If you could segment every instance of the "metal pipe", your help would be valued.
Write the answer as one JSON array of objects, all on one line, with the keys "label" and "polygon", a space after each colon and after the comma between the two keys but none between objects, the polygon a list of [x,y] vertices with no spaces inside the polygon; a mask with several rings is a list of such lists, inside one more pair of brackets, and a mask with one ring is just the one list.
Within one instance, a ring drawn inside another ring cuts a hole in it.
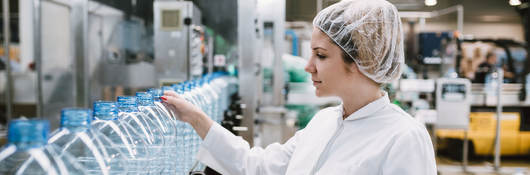
[{"label": "metal pipe", "polygon": [[72,36],[71,43],[73,47],[72,53],[74,61],[75,93],[75,103],[77,107],[89,107],[89,103],[88,62],[87,56],[88,46],[88,0],[71,0],[70,20],[70,24]]},{"label": "metal pipe", "polygon": [[12,95],[13,81],[11,73],[11,63],[9,55],[10,55],[9,48],[10,50],[10,33],[9,26],[10,28],[9,22],[10,24],[9,9],[9,0],[3,0],[3,21],[4,29],[3,27],[4,43],[4,57],[6,60],[6,68],[7,72],[6,74],[7,78],[6,95],[6,121],[9,122],[12,117]]},{"label": "metal pipe", "polygon": [[37,73],[36,82],[36,93],[37,97],[36,114],[39,118],[43,118],[43,102],[42,79],[42,68],[41,37],[41,0],[33,0],[33,52],[33,56],[35,67]]},{"label": "metal pipe", "polygon": [[285,1],[281,0],[275,1],[275,6],[279,9],[276,14],[273,25],[273,33],[274,63],[273,71],[277,74],[273,76],[273,106],[283,106],[284,101],[284,97],[282,92],[285,86],[283,74],[282,75],[283,69],[283,64],[282,57],[284,52],[283,50],[284,46],[283,45],[285,37]]},{"label": "metal pipe", "polygon": [[497,173],[500,169],[500,152],[501,146],[500,137],[501,135],[500,130],[500,126],[502,111],[502,105],[501,96],[503,80],[503,69],[498,67],[497,72],[497,103],[496,114],[497,112],[496,119],[496,130],[494,156],[494,168]]},{"label": "metal pipe", "polygon": [[317,13],[321,11],[323,7],[323,0],[317,0],[317,8],[316,6],[317,10],[316,8],[317,12]]},{"label": "metal pipe", "polygon": [[213,35],[208,37],[208,51],[207,55],[208,63],[207,68],[208,66],[208,74],[214,73],[213,72],[213,66],[214,58],[213,60],[214,52],[214,39]]},{"label": "metal pipe", "polygon": [[464,134],[463,152],[463,171],[466,172],[467,172],[468,162],[468,153],[469,155],[468,147],[469,149],[468,145],[469,141],[468,134],[468,129],[465,129]]},{"label": "metal pipe", "polygon": [[[464,7],[461,5],[457,5],[457,28],[458,32],[462,34],[464,33],[463,29],[464,23]],[[460,35],[460,37],[463,37],[463,35]]]},{"label": "metal pipe", "polygon": [[238,76],[239,82],[239,94],[242,98],[242,110],[244,118],[243,117],[241,125],[248,130],[239,133],[252,147],[253,143],[254,133],[253,134],[254,126],[254,118],[256,114],[257,101],[256,96],[257,93],[255,80],[258,78],[256,72],[259,70],[256,65],[256,55],[255,50],[257,40],[256,35],[256,23],[255,25],[256,17],[255,11],[256,9],[256,5],[254,1],[242,0],[238,0],[238,37],[239,68],[240,67]]}]

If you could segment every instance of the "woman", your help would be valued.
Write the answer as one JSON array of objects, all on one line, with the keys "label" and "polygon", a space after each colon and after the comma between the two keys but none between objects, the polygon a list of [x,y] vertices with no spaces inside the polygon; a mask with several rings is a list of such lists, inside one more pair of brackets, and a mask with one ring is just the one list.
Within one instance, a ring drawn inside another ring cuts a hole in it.
[{"label": "woman", "polygon": [[343,0],[319,12],[313,22],[314,27],[311,42],[313,53],[305,70],[311,74],[317,96],[338,96],[343,100],[341,105],[324,109],[318,112],[307,126],[298,132],[284,144],[272,144],[263,149],[258,147],[250,148],[247,142],[235,136],[211,120],[201,110],[187,102],[173,92],[166,92],[162,99],[175,110],[181,120],[190,123],[203,140],[197,159],[223,174],[355,174],[363,175],[376,174],[412,174],[425,175],[436,174],[436,168],[431,140],[425,128],[397,106],[391,104],[386,93],[380,90],[380,85],[398,79],[404,61],[401,25],[396,8],[385,0]]}]

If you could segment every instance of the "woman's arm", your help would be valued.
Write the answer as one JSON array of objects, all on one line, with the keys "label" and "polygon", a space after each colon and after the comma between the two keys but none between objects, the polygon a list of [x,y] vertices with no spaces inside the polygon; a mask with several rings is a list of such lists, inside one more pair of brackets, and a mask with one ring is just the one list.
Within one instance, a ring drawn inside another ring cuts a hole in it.
[{"label": "woman's arm", "polygon": [[168,107],[183,121],[191,124],[198,134],[203,140],[197,156],[198,160],[223,174],[231,174],[235,175],[242,174],[285,174],[286,169],[296,145],[296,139],[300,132],[300,130],[297,134],[284,144],[275,143],[268,146],[264,149],[259,147],[250,148],[249,144],[241,138],[234,135],[219,125],[215,123],[203,112],[199,108],[188,102],[174,92],[169,91],[161,98]]},{"label": "woman's arm", "polygon": [[190,124],[196,131],[199,136],[204,139],[207,133],[213,122],[203,111],[180,96],[173,91],[164,91],[164,95],[161,99],[169,108],[177,114],[179,120],[183,121]]}]

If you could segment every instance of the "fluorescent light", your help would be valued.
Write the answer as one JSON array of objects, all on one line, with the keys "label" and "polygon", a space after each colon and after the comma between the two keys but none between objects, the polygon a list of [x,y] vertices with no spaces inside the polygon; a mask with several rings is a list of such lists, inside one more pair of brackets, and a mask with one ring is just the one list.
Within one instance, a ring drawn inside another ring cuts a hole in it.
[{"label": "fluorescent light", "polygon": [[509,4],[512,6],[516,6],[521,5],[521,1],[519,0],[509,0]]},{"label": "fluorescent light", "polygon": [[433,6],[437,4],[437,0],[425,0],[425,5],[428,6]]}]

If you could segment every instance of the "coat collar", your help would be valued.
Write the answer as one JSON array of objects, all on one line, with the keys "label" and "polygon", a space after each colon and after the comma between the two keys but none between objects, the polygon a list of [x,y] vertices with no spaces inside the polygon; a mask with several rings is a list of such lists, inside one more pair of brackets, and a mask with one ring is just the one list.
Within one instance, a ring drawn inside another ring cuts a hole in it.
[{"label": "coat collar", "polygon": [[[376,100],[366,105],[355,112],[349,115],[344,121],[350,121],[362,119],[370,116],[381,109],[391,103],[390,102],[387,92],[383,91],[382,90],[383,96]],[[341,103],[337,108],[340,122],[342,122],[342,116],[344,112],[343,109],[343,103]]]}]

